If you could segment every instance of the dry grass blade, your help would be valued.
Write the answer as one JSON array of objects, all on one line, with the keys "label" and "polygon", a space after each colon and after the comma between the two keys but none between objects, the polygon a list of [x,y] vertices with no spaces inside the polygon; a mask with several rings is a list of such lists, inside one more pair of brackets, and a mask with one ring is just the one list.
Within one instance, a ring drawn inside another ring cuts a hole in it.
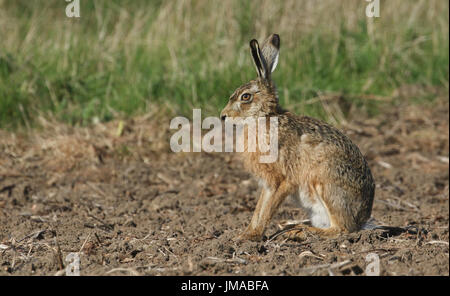
[{"label": "dry grass blade", "polygon": [[206,259],[213,260],[213,261],[229,263],[247,264],[247,261],[244,259],[234,256],[233,258],[229,259],[224,259],[216,257],[206,257]]},{"label": "dry grass blade", "polygon": [[313,273],[321,269],[328,268],[329,270],[333,269],[340,268],[351,263],[353,261],[349,260],[344,260],[346,261],[330,264],[324,264],[316,265],[311,267],[305,268],[300,269],[300,272]]},{"label": "dry grass blade", "polygon": [[125,272],[133,276],[140,276],[140,273],[135,270],[136,269],[128,268],[115,268],[106,272],[106,274],[109,274],[117,272]]},{"label": "dry grass blade", "polygon": [[438,160],[444,163],[449,164],[449,157],[439,156],[437,156]]},{"label": "dry grass blade", "polygon": [[3,244],[0,244],[0,249],[2,250],[6,250],[10,248],[11,247]]},{"label": "dry grass blade", "polygon": [[411,209],[409,209],[399,205],[390,200],[374,200],[377,202],[382,203],[391,207],[397,209],[404,211],[414,211]]},{"label": "dry grass blade", "polygon": [[266,242],[266,244],[269,243],[281,235],[288,232],[293,228],[294,228],[295,225],[291,225],[284,229],[280,230],[276,232],[272,235],[269,238]]},{"label": "dry grass blade", "polygon": [[89,234],[83,243],[78,253],[81,253],[83,249],[90,237],[92,233],[89,233]]},{"label": "dry grass blade", "polygon": [[287,227],[292,227],[296,225],[305,224],[309,225],[311,221],[308,219],[304,219],[302,220],[287,220],[282,222],[277,225],[279,229],[285,229]]},{"label": "dry grass blade", "polygon": [[317,258],[315,259],[323,260],[323,258],[319,256],[314,254],[310,251],[305,251],[301,253],[300,252],[299,258],[308,257]]},{"label": "dry grass blade", "polygon": [[449,246],[449,242],[445,241],[438,241],[435,240],[427,242],[424,244],[443,244]]},{"label": "dry grass blade", "polygon": [[389,169],[393,168],[393,166],[391,164],[384,161],[379,160],[378,162],[377,160],[377,164],[384,168]]},{"label": "dry grass blade", "polygon": [[87,182],[87,185],[96,192],[103,197],[107,197],[104,191],[102,190],[96,185],[90,182]]},{"label": "dry grass blade", "polygon": [[406,205],[414,210],[418,212],[420,211],[419,207],[407,201],[394,196],[393,198],[397,200],[397,201]]}]

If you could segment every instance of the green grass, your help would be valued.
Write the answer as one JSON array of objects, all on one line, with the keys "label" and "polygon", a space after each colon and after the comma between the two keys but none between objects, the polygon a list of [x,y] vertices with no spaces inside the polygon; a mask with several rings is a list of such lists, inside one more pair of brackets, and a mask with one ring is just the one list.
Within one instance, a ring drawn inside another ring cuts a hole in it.
[{"label": "green grass", "polygon": [[278,86],[282,105],[295,111],[327,119],[328,115],[320,102],[309,104],[308,100],[321,94],[341,93],[348,101],[375,114],[378,103],[364,98],[368,95],[390,97],[397,88],[406,85],[434,86],[448,90],[449,60],[448,21],[449,1],[381,1],[381,18],[369,19],[364,14],[366,2],[354,0],[336,1],[284,1],[279,3],[236,0],[224,1],[193,0],[189,1],[100,0],[96,1],[81,0],[81,19],[70,19],[65,16],[66,2],[61,0],[30,0],[0,1],[0,128],[15,128],[26,125],[34,127],[38,116],[50,116],[74,125],[87,125],[97,120],[107,121],[117,117],[133,116],[158,109],[188,116],[192,115],[192,108],[203,108],[202,116],[217,115],[231,93],[241,84],[255,77],[248,47],[249,39],[257,38],[261,39],[273,31],[281,35],[281,49],[279,66],[273,76]]}]

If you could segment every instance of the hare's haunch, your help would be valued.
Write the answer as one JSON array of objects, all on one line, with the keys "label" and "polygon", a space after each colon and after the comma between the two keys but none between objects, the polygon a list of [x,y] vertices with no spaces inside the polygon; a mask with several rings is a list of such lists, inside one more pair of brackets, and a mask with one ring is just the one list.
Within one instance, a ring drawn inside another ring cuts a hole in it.
[{"label": "hare's haunch", "polygon": [[261,48],[255,39],[249,43],[258,78],[247,83],[235,90],[221,114],[222,119],[238,117],[278,117],[278,159],[272,163],[261,163],[259,159],[261,152],[244,152],[245,163],[248,169],[261,180],[261,193],[249,226],[238,238],[245,239],[260,240],[274,213],[287,196],[291,196],[308,212],[312,226],[299,225],[286,232],[288,236],[294,239],[304,239],[308,233],[326,237],[335,236],[340,233],[360,230],[370,218],[374,196],[375,186],[369,166],[358,148],[350,139],[337,129],[319,120],[304,116],[299,116],[280,108],[276,87],[271,78],[271,74],[277,66],[280,46],[280,37],[273,33],[263,44]]}]

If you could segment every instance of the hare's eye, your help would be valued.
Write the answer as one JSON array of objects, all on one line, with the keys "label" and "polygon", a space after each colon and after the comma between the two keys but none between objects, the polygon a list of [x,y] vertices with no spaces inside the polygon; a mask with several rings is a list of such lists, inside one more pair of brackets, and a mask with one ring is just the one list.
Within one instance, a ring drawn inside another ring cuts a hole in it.
[{"label": "hare's eye", "polygon": [[251,98],[251,94],[247,93],[244,93],[241,97],[242,100],[245,101],[249,101]]}]

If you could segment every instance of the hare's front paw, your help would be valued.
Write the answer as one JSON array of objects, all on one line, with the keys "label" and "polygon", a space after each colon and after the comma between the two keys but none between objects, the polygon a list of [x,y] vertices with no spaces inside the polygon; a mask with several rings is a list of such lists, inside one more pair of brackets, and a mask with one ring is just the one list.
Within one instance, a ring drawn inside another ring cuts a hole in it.
[{"label": "hare's front paw", "polygon": [[262,235],[254,231],[248,230],[248,229],[233,239],[235,242],[244,241],[249,241],[247,240],[254,241],[259,241],[262,239]]}]

